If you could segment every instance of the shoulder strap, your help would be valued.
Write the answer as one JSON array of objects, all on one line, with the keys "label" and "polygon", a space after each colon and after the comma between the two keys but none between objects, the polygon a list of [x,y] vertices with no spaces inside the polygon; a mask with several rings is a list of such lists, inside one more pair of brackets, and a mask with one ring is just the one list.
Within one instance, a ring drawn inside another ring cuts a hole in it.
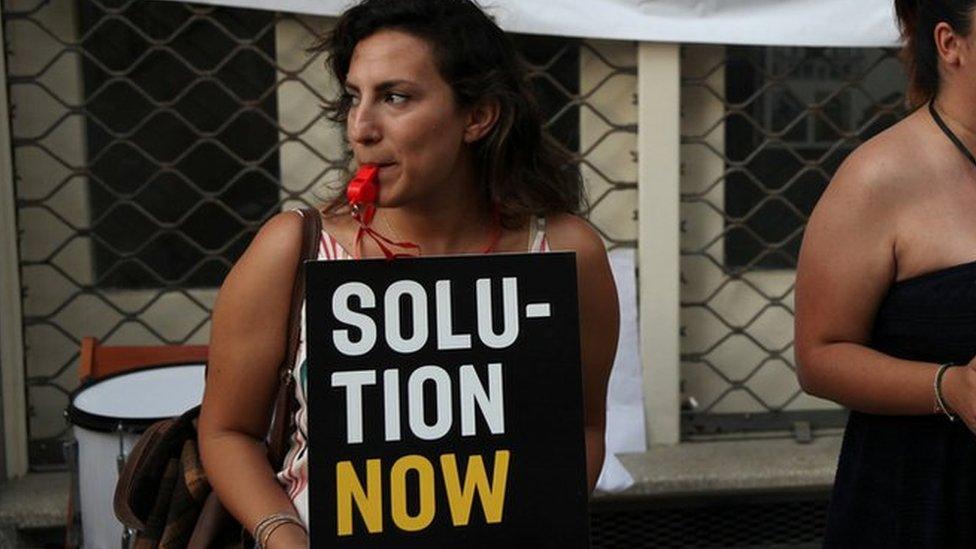
[{"label": "shoulder strap", "polygon": [[290,307],[286,354],[278,372],[279,385],[275,402],[273,419],[268,438],[269,459],[276,470],[280,468],[286,454],[293,413],[294,389],[294,380],[292,373],[301,337],[301,311],[305,295],[305,261],[317,259],[318,246],[322,231],[320,214],[316,208],[304,208],[297,211],[303,216],[303,226],[302,246],[292,292]]},{"label": "shoulder strap", "polygon": [[532,226],[529,233],[533,233],[530,242],[528,253],[537,253],[543,251],[543,245],[546,235],[546,218],[543,216],[536,216],[531,219]]},{"label": "shoulder strap", "polygon": [[303,234],[302,247],[294,283],[290,307],[287,354],[279,372],[281,379],[291,379],[291,370],[298,350],[301,334],[301,310],[305,296],[305,261],[317,259],[322,227],[320,213],[315,208],[304,208],[298,211],[303,217]]}]

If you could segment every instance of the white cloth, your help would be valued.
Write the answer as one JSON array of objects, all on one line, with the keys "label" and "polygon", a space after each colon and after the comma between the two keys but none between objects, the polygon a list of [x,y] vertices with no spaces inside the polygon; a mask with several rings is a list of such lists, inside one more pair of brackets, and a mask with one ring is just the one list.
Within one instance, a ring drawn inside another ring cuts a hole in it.
[{"label": "white cloth", "polygon": [[[660,42],[801,46],[869,47],[890,46],[897,44],[898,34],[892,0],[524,0],[480,0],[503,28],[512,32],[608,39]],[[244,7],[315,15],[336,16],[354,2],[348,0],[194,0],[194,3]]]},{"label": "white cloth", "polygon": [[644,416],[642,370],[639,352],[639,333],[637,313],[636,266],[636,250],[622,248],[611,251],[609,255],[611,267],[617,288],[620,311],[620,331],[616,356],[609,380],[606,413],[605,456],[604,464],[596,486],[597,490],[607,492],[616,492],[624,490],[633,484],[633,479],[617,458],[616,453],[639,452],[646,450],[646,440]]}]

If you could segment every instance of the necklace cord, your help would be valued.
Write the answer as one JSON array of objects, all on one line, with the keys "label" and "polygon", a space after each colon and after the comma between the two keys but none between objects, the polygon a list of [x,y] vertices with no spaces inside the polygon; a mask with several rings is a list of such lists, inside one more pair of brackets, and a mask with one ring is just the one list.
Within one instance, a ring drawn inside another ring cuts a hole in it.
[{"label": "necklace cord", "polygon": [[965,157],[976,167],[976,156],[966,146],[956,134],[951,130],[935,108],[934,100],[929,102],[929,110],[933,119],[943,132]]}]

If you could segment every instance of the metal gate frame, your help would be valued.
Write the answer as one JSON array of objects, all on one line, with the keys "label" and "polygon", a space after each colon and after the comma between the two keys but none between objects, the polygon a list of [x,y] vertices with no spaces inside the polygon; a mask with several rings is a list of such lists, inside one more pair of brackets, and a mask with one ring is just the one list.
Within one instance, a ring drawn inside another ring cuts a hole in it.
[{"label": "metal gate frame", "polygon": [[[0,471],[4,477],[11,478],[24,475],[28,469],[27,436],[27,420],[22,306],[21,299],[21,280],[19,262],[19,236],[17,218],[17,206],[14,181],[6,63],[6,55],[0,55],[0,375],[2,410],[2,434],[3,466]],[[6,48],[4,26],[0,23],[0,43]],[[0,5],[0,22],[4,15]]]}]

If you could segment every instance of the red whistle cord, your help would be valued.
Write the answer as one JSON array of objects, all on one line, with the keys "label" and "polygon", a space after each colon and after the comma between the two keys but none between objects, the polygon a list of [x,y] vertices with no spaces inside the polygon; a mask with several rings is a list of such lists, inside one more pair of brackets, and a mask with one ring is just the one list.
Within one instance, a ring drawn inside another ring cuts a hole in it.
[{"label": "red whistle cord", "polygon": [[[376,211],[375,202],[378,195],[378,167],[371,165],[367,165],[360,168],[347,186],[346,194],[352,211],[352,215],[359,225],[355,240],[355,259],[362,259],[362,242],[366,236],[370,237],[388,260],[404,257],[417,257],[421,255],[421,249],[418,244],[411,242],[397,242],[385,237],[370,227]],[[502,233],[499,210],[496,205],[492,211],[492,232],[488,243],[481,251],[482,255],[493,252],[498,244]],[[409,250],[411,252],[397,252],[390,248],[399,248]]]},{"label": "red whistle cord", "polygon": [[[362,242],[365,236],[369,236],[377,245],[387,259],[393,259],[403,257],[416,257],[420,255],[420,246],[411,242],[396,242],[389,239],[380,234],[367,225],[363,224],[360,219],[360,226],[357,232],[355,243],[355,247],[356,259],[362,259]],[[394,247],[417,250],[413,253],[396,252],[390,249],[387,245]]]}]

